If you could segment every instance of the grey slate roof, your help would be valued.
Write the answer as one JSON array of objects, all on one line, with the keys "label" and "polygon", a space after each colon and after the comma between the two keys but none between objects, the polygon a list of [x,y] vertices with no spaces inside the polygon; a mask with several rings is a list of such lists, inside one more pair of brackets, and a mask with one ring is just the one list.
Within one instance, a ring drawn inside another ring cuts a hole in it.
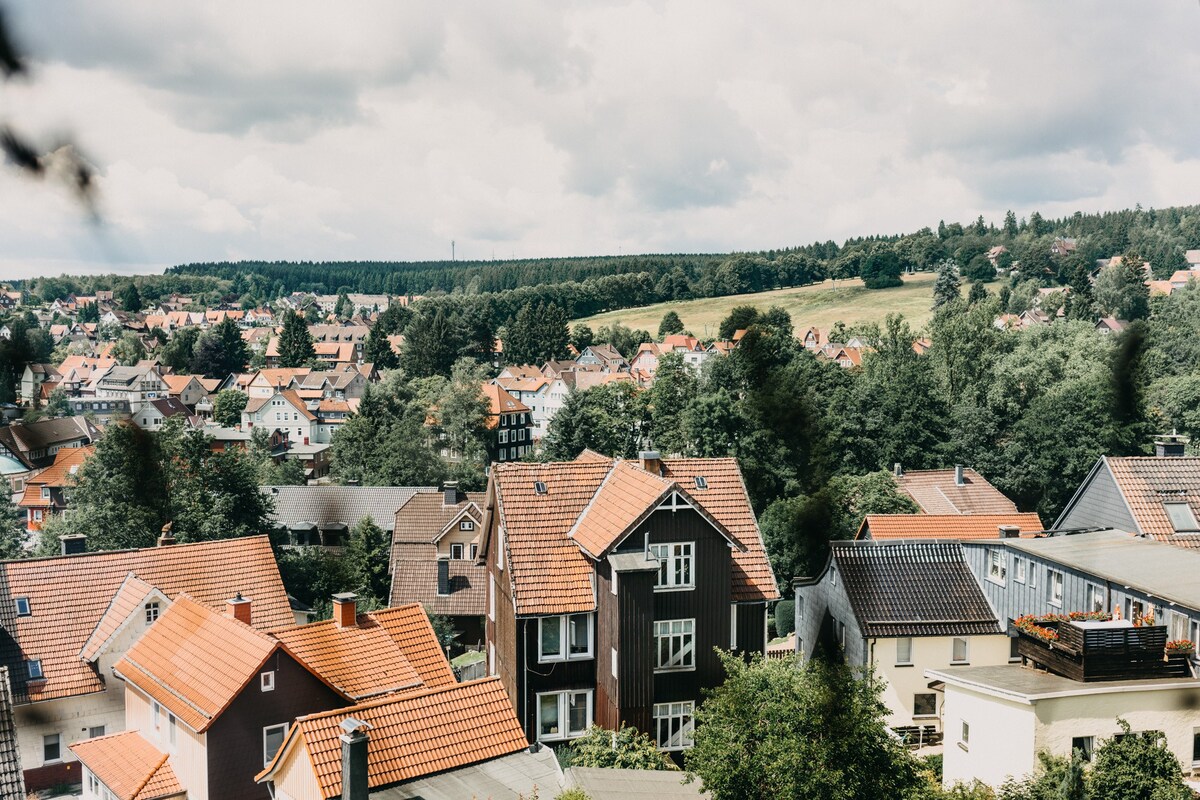
[{"label": "grey slate roof", "polygon": [[856,617],[865,637],[950,636],[984,635],[1002,632],[999,622],[966,562],[961,543],[936,540],[904,541],[837,542],[832,544],[832,563],[838,570]]},{"label": "grey slate roof", "polygon": [[519,797],[554,797],[561,783],[562,777],[553,749],[543,747],[536,754],[525,750],[506,756],[414,780],[404,784],[370,792],[371,800],[463,800],[467,798],[489,798],[493,800],[515,800]]},{"label": "grey slate roof", "polygon": [[15,723],[11,690],[7,667],[0,667],[0,798],[22,798],[26,797]]},{"label": "grey slate roof", "polygon": [[275,511],[272,518],[276,525],[286,528],[304,528],[314,526],[325,528],[341,525],[352,527],[364,517],[371,517],[380,528],[388,532],[393,531],[396,511],[417,491],[437,491],[428,487],[373,487],[321,485],[317,486],[263,486],[263,491],[272,495],[275,505]]},{"label": "grey slate roof", "polygon": [[673,771],[571,767],[565,770],[565,782],[568,787],[579,787],[585,791],[590,800],[680,800],[702,798],[711,798],[711,794],[701,790],[701,782],[698,778],[691,783],[684,783],[686,773]]}]

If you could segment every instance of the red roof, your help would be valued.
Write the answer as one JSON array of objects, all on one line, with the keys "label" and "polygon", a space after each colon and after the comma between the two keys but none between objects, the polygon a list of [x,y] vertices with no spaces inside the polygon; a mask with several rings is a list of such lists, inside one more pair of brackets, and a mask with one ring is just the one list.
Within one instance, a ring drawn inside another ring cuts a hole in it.
[{"label": "red roof", "polygon": [[1001,526],[1015,526],[1024,534],[1039,532],[1045,529],[1037,513],[1013,513],[1007,514],[885,514],[866,515],[856,538],[889,539],[945,539],[956,540],[999,539]]}]

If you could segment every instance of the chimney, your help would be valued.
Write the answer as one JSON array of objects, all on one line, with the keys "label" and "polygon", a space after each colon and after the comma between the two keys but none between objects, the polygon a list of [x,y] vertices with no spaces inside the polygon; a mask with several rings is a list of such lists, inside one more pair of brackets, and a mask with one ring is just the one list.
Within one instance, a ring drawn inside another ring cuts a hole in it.
[{"label": "chimney", "polygon": [[342,752],[342,800],[368,800],[368,748],[369,738],[364,731],[372,726],[352,717],[347,717],[340,725],[344,732],[340,737]]},{"label": "chimney", "polygon": [[67,534],[60,537],[62,555],[72,555],[86,552],[86,534]]},{"label": "chimney", "polygon": [[1019,526],[1013,525],[1000,525],[998,529],[1000,539],[1017,538],[1020,536],[1020,530]]},{"label": "chimney", "polygon": [[440,596],[445,596],[450,594],[449,564],[449,559],[444,557],[439,557],[437,564],[437,594]]},{"label": "chimney", "polygon": [[251,600],[243,597],[240,591],[235,598],[226,601],[226,615],[247,625],[251,625]]},{"label": "chimney", "polygon": [[176,543],[176,540],[172,533],[173,522],[168,522],[162,527],[160,536],[157,541],[157,546],[162,547],[172,545]]},{"label": "chimney", "polygon": [[895,462],[893,468],[893,473],[895,477],[900,477],[904,475],[902,464],[899,462]]},{"label": "chimney", "polygon": [[443,502],[445,506],[456,506],[460,501],[457,481],[446,481],[444,484],[444,497]]},{"label": "chimney", "polygon": [[1185,448],[1188,441],[1187,437],[1182,436],[1172,433],[1173,434],[1157,437],[1154,442],[1155,448],[1155,455],[1158,457],[1181,457],[1185,455]]},{"label": "chimney", "polygon": [[639,453],[639,458],[641,462],[641,467],[648,472],[661,476],[662,472],[662,465],[660,453],[657,451],[643,451]]},{"label": "chimney", "polygon": [[356,594],[351,592],[333,594],[333,617],[336,627],[341,628],[356,627]]},{"label": "chimney", "polygon": [[960,487],[965,485],[964,478],[964,469],[962,465],[955,465],[955,485]]}]

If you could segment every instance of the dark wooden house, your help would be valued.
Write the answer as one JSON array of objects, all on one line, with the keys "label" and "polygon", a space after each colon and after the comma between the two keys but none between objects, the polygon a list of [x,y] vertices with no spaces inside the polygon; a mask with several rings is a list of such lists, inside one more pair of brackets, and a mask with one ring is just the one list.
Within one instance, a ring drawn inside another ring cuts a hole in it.
[{"label": "dark wooden house", "polygon": [[501,677],[530,741],[561,742],[582,734],[593,722],[611,729],[626,723],[650,734],[664,750],[682,750],[691,744],[692,714],[704,691],[725,678],[715,648],[751,653],[765,650],[767,604],[779,596],[737,462],[732,459],[663,459],[649,452],[636,461],[613,460],[587,451],[574,462],[497,465],[489,483],[481,558],[488,570],[488,615],[485,623],[490,673]]}]

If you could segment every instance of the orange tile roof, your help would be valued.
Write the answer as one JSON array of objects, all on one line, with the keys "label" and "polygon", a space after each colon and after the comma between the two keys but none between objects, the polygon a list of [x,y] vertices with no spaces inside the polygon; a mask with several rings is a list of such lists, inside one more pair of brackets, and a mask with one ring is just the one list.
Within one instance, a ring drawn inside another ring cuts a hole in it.
[{"label": "orange tile roof", "polygon": [[131,571],[113,597],[108,608],[97,624],[92,634],[84,645],[80,652],[80,657],[89,662],[95,661],[111,637],[117,633],[125,622],[135,611],[143,609],[146,598],[153,594],[158,594],[154,587],[138,578]]},{"label": "orange tile roof", "polygon": [[[646,472],[635,462],[612,461],[588,450],[581,459],[572,462],[495,465],[491,488],[506,536],[507,561],[511,562],[513,591],[519,614],[559,614],[593,610],[595,605],[593,585],[594,569],[591,558],[603,550],[606,541],[618,536],[624,520],[626,527],[666,492],[652,492],[652,487],[674,485],[723,531],[741,546],[733,552],[732,597],[736,601],[776,599],[779,595],[736,459],[663,459],[663,479]],[[602,491],[603,484],[618,470],[619,491]],[[708,489],[697,489],[695,477],[705,477]],[[580,523],[580,517],[597,514],[596,523]],[[535,483],[546,483],[546,494],[537,494]]]},{"label": "orange tile roof", "polygon": [[856,538],[867,538],[868,529],[871,539],[946,539],[955,540],[998,539],[1000,526],[1017,526],[1023,534],[1043,531],[1044,527],[1037,513],[1012,513],[1004,514],[883,514],[866,516]]},{"label": "orange tile roof", "polygon": [[46,469],[34,476],[27,479],[25,489],[18,505],[22,507],[44,507],[51,504],[41,496],[41,487],[61,488],[69,485],[73,480],[73,476],[86,459],[95,452],[94,445],[85,447],[60,449],[56,454],[54,462]]},{"label": "orange tile roof", "polygon": [[310,374],[311,368],[267,368],[259,370],[251,380],[252,383],[260,377],[264,379],[258,383],[264,382],[270,386],[278,388],[285,388],[291,384],[294,378],[301,377]]},{"label": "orange tile roof", "polygon": [[1200,547],[1200,543],[1195,536],[1178,537],[1167,513],[1164,502],[1186,502],[1196,516],[1200,519],[1200,457],[1106,457],[1102,459],[1107,465],[1141,533],[1184,547]]},{"label": "orange tile roof", "polygon": [[188,374],[168,374],[162,376],[162,380],[167,387],[170,394],[177,394],[182,392],[194,378],[195,376]]},{"label": "orange tile roof", "polygon": [[282,642],[289,652],[345,694],[357,700],[400,690],[453,684],[455,679],[424,611],[420,605],[411,604],[357,615],[356,627],[339,628],[332,619],[276,631],[272,634]]},{"label": "orange tile roof", "polygon": [[134,730],[91,739],[71,745],[71,749],[85,766],[120,800],[156,800],[184,795],[184,791],[171,766],[168,755],[161,752]]},{"label": "orange tile roof", "polygon": [[[223,608],[226,600],[240,592],[253,599],[253,623],[262,630],[294,625],[294,619],[267,536],[259,536],[219,541],[130,550],[0,562],[0,579],[8,588],[0,597],[0,626],[11,635],[0,640],[0,662],[10,667],[16,702],[33,702],[102,691],[105,686],[90,665],[79,656],[130,571],[171,598],[185,592],[211,607]],[[46,679],[27,684],[24,660],[35,657],[41,660]],[[14,600],[20,597],[28,597],[32,614],[18,618]]]},{"label": "orange tile roof", "polygon": [[529,745],[499,678],[486,679],[393,697],[297,719],[275,759],[258,777],[259,782],[273,778],[275,769],[283,764],[289,750],[303,741],[309,755],[309,764],[297,758],[296,768],[312,768],[323,798],[341,797],[341,722],[349,717],[368,724],[368,787],[373,790],[518,752]]},{"label": "orange tile roof", "polygon": [[518,400],[502,387],[491,383],[484,383],[482,387],[482,392],[489,405],[488,417],[486,424],[488,428],[495,428],[498,423],[498,417],[502,414],[529,412],[530,408]]},{"label": "orange tile roof", "polygon": [[899,489],[912,498],[926,514],[1010,514],[1017,513],[1016,505],[972,468],[963,468],[963,486],[955,484],[955,469],[905,472],[894,479]]},{"label": "orange tile roof", "polygon": [[195,731],[203,732],[210,726],[255,675],[279,645],[275,639],[181,594],[113,668],[130,684],[158,702]]},{"label": "orange tile roof", "polygon": [[643,469],[634,462],[620,461],[614,464],[590,502],[567,535],[594,558],[598,558],[621,537],[646,516],[672,491],[674,484]]}]

